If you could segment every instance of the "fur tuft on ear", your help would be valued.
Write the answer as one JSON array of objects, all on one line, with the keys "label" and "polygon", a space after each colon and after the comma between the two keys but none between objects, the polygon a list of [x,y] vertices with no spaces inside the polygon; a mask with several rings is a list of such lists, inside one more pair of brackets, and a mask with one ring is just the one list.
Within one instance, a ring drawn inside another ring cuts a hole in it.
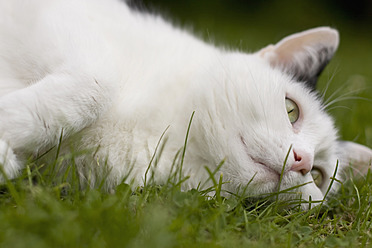
[{"label": "fur tuft on ear", "polygon": [[333,56],[339,44],[339,35],[337,30],[327,27],[319,27],[291,35],[283,39],[274,45],[270,45],[257,52],[259,56],[269,62],[271,66],[281,69],[287,73],[293,75],[294,79],[304,82],[311,88],[315,89],[318,77]]},{"label": "fur tuft on ear", "polygon": [[347,171],[349,167],[351,167],[355,176],[362,176],[366,174],[371,167],[372,157],[372,150],[367,147],[353,142],[345,141],[338,141],[339,145],[338,146],[339,150],[338,150],[340,162],[343,168],[347,178],[349,178],[349,172]]}]

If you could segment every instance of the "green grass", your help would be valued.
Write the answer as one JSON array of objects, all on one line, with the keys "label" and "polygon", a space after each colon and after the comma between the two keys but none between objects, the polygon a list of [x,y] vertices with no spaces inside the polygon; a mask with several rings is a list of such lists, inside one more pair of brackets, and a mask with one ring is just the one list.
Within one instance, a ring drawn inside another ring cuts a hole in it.
[{"label": "green grass", "polygon": [[[341,182],[341,190],[329,200],[328,204],[305,212],[297,208],[283,209],[283,203],[245,200],[237,196],[226,199],[220,195],[221,181],[215,181],[215,187],[206,192],[192,191],[182,192],[177,184],[165,186],[150,185],[133,190],[126,184],[120,184],[114,192],[108,193],[98,188],[80,188],[73,165],[69,177],[56,175],[36,169],[43,165],[30,163],[31,170],[26,169],[21,178],[9,182],[0,188],[0,247],[141,247],[313,247],[371,247],[371,234],[372,215],[372,176],[368,175],[356,181]],[[341,87],[337,96],[360,90],[355,96],[368,100],[353,99],[334,104],[329,112],[334,116],[342,138],[372,146],[372,90],[372,37],[368,23],[354,23],[322,6],[320,1],[300,1],[290,6],[287,1],[273,1],[262,9],[263,4],[249,11],[235,7],[228,8],[219,1],[211,7],[213,1],[198,5],[191,1],[184,0],[185,4],[177,7],[173,3],[182,1],[166,1],[169,7],[170,16],[175,16],[182,25],[192,23],[198,33],[207,40],[214,39],[217,43],[247,51],[252,51],[278,40],[287,34],[320,25],[332,25],[341,31],[341,43],[339,51],[319,82],[321,92],[330,81],[326,99]],[[49,161],[48,167],[56,166],[59,161]]]},{"label": "green grass", "polygon": [[[350,181],[342,185],[340,192],[330,198],[328,204],[305,211],[295,206],[291,208],[282,208],[288,203],[250,200],[237,196],[225,198],[220,195],[221,181],[215,182],[215,186],[206,191],[193,190],[182,193],[178,184],[163,186],[150,185],[132,190],[130,186],[124,183],[119,185],[115,192],[109,193],[96,188],[80,188],[77,178],[63,182],[60,177],[49,172],[41,173],[36,167],[31,170],[26,169],[22,177],[13,181],[8,181],[1,191],[0,198],[0,247],[214,247],[339,247],[343,246],[360,247],[370,246],[371,232],[372,175],[368,174],[366,178],[355,183]],[[68,173],[76,173],[72,170]]]}]

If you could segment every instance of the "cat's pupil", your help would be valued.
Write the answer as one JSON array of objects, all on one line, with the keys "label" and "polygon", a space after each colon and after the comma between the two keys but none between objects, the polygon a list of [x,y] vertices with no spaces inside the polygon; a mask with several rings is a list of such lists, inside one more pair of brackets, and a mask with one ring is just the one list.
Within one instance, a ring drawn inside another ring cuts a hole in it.
[{"label": "cat's pupil", "polygon": [[291,124],[294,124],[299,118],[299,109],[297,104],[292,100],[288,98],[285,99],[286,108],[289,120],[290,120]]}]

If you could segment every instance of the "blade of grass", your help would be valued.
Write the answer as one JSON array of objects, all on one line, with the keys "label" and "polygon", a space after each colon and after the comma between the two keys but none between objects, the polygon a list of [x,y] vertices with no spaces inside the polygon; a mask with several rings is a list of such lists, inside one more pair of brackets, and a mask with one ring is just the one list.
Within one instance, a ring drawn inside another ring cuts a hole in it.
[{"label": "blade of grass", "polygon": [[169,128],[169,125],[163,132],[160,137],[158,141],[154,151],[147,168],[144,176],[144,188],[146,188],[147,184],[147,176],[153,161],[157,153],[157,151],[163,138],[165,134]]},{"label": "blade of grass", "polygon": [[181,181],[182,177],[182,173],[184,161],[185,156],[186,152],[187,144],[191,127],[192,122],[195,112],[196,111],[193,111],[191,116],[189,122],[187,129],[184,145],[182,153],[180,166],[179,173],[179,181]]},{"label": "blade of grass", "polygon": [[[292,145],[293,147],[292,143],[289,148],[284,161],[283,164],[279,180],[278,189],[278,193],[280,192],[280,189],[284,174],[285,169],[289,155],[292,149]],[[279,194],[278,194],[276,200],[277,202],[279,199]]]},{"label": "blade of grass", "polygon": [[19,207],[22,203],[20,195],[17,190],[12,181],[10,180],[9,179],[1,163],[0,165],[0,171],[2,176],[3,176],[5,183],[5,184],[14,200]]}]

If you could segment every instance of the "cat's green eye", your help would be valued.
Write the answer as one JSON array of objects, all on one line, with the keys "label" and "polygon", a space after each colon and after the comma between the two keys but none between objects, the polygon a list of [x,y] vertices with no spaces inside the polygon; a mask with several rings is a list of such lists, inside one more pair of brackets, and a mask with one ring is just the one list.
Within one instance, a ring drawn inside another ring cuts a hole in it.
[{"label": "cat's green eye", "polygon": [[321,187],[323,183],[324,178],[323,175],[322,171],[316,168],[314,168],[311,170],[311,174],[313,178],[313,180],[317,187]]},{"label": "cat's green eye", "polygon": [[285,101],[286,108],[290,122],[293,124],[299,119],[299,115],[300,113],[298,105],[292,100],[288,98],[286,98]]}]

